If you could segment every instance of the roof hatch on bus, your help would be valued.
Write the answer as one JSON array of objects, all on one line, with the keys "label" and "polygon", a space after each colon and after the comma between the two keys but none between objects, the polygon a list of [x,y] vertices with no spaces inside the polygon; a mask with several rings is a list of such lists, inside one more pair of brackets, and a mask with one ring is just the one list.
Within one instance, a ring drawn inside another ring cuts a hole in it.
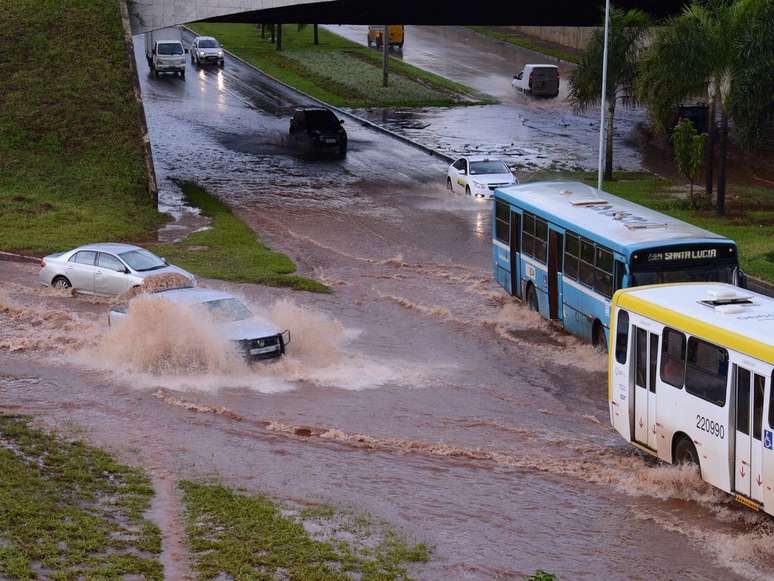
[{"label": "roof hatch on bus", "polygon": [[599,198],[595,199],[584,199],[571,202],[572,206],[589,206],[606,204],[610,203],[607,200]]},{"label": "roof hatch on bus", "polygon": [[722,314],[735,314],[743,311],[745,306],[754,304],[751,296],[739,294],[734,289],[712,289],[707,291],[707,298],[698,301],[699,303],[709,307]]}]

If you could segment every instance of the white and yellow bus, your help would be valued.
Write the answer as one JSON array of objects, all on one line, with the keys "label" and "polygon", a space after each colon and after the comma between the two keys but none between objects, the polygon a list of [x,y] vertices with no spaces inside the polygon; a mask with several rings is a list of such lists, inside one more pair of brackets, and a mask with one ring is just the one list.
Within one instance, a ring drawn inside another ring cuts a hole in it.
[{"label": "white and yellow bus", "polygon": [[748,507],[774,514],[774,398],[772,391],[774,364],[774,299],[722,283],[687,283],[626,288],[615,293],[611,307],[611,344],[609,359],[609,406],[612,425],[628,442],[666,462],[693,462],[699,465],[702,478],[714,486],[734,495],[737,500]]}]

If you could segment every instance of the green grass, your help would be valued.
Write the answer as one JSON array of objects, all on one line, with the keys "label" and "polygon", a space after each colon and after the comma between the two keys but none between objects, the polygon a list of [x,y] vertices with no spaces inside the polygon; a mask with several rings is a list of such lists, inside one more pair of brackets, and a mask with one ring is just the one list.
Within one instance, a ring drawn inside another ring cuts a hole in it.
[{"label": "green grass", "polygon": [[211,220],[210,228],[192,234],[178,244],[165,244],[151,246],[153,251],[179,266],[192,272],[198,276],[236,282],[256,283],[271,286],[284,286],[299,290],[318,292],[329,292],[328,287],[316,281],[295,274],[296,266],[290,258],[272,250],[260,241],[256,233],[236,217],[228,207],[196,184],[186,182],[180,184],[186,201],[201,210],[202,214]]},{"label": "green grass", "polygon": [[0,14],[0,29],[5,32],[0,63],[0,240],[0,249],[40,253],[64,249],[95,240],[139,240],[162,223],[162,216],[154,210],[146,190],[140,129],[117,0],[16,0],[5,3]]},{"label": "green grass", "polygon": [[399,106],[406,107],[470,105],[496,102],[490,97],[479,93],[470,88],[408,64],[396,58],[390,58],[390,87],[382,87],[382,58],[381,53],[348,40],[325,29],[319,28],[319,45],[314,46],[312,26],[298,32],[296,25],[284,25],[283,30],[283,50],[278,53],[269,39],[262,39],[254,24],[195,23],[189,26],[200,34],[216,36],[226,48],[258,68],[292,86],[334,106],[347,107]]},{"label": "green grass", "polygon": [[525,581],[556,581],[557,577],[553,574],[545,571],[539,568],[534,575],[529,576],[525,577]]},{"label": "green grass", "polygon": [[[688,203],[685,184],[644,172],[622,172],[614,174],[614,180],[603,182],[603,190],[735,240],[738,246],[740,264],[745,273],[774,283],[774,192],[765,188],[729,183],[727,188],[726,217],[718,217],[710,206],[693,210]],[[577,179],[596,187],[596,174],[591,172],[561,173],[561,179]],[[556,179],[556,175],[544,174],[536,177],[543,179]]]},{"label": "green grass", "polygon": [[239,493],[217,485],[182,482],[186,512],[186,525],[195,571],[201,579],[212,579],[224,574],[230,578],[241,579],[344,580],[348,579],[377,580],[409,579],[405,564],[427,562],[430,552],[424,544],[410,545],[388,529],[374,544],[368,545],[369,533],[365,532],[353,541],[332,535],[312,534],[302,525],[304,520],[314,519],[317,523],[335,518],[335,512],[326,507],[318,511],[307,509],[293,516],[265,496]]},{"label": "green grass", "polygon": [[487,26],[469,26],[469,28],[483,35],[527,49],[569,62],[578,64],[580,60],[579,54],[564,50],[555,45],[548,43],[542,43],[523,36],[512,30],[503,30]]},{"label": "green grass", "polygon": [[118,579],[126,575],[141,575],[148,579],[162,579],[163,573],[158,557],[160,550],[160,533],[156,525],[143,518],[143,513],[148,509],[153,492],[150,482],[142,471],[118,464],[106,453],[78,442],[71,442],[30,427],[28,418],[0,415],[0,578],[27,579],[44,578],[62,580],[91,579]]}]

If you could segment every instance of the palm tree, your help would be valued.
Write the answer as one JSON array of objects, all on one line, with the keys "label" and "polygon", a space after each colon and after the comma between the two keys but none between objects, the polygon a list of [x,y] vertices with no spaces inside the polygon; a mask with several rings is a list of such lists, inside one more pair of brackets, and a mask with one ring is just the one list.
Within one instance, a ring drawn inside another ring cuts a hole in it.
[{"label": "palm tree", "polygon": [[[650,16],[639,10],[633,9],[625,12],[619,9],[610,9],[608,49],[608,63],[606,96],[608,111],[607,119],[604,179],[612,179],[613,157],[613,134],[615,109],[618,102],[626,106],[633,106],[636,102],[635,83],[643,40],[650,24]],[[583,57],[576,70],[570,79],[570,100],[576,109],[582,111],[600,102],[601,98],[602,69],[604,36],[602,31],[598,30],[591,37]]]},{"label": "palm tree", "polygon": [[712,194],[714,150],[717,139],[715,121],[718,111],[720,115],[719,156],[717,183],[717,214],[725,214],[726,172],[729,117],[734,76],[738,59],[734,44],[747,0],[728,4],[717,1],[704,5],[694,0],[680,15],[671,19],[657,32],[642,64],[639,85],[640,96],[648,105],[657,127],[664,128],[674,106],[689,98],[705,94],[709,108],[709,130],[705,158],[707,196]]}]

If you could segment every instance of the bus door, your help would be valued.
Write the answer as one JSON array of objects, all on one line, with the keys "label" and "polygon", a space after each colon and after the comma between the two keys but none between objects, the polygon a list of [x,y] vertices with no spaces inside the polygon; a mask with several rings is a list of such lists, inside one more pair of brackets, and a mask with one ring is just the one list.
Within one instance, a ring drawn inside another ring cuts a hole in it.
[{"label": "bus door", "polygon": [[522,298],[520,267],[521,263],[520,258],[521,215],[511,207],[510,218],[510,260],[511,294],[519,298]]},{"label": "bus door", "polygon": [[634,325],[634,361],[635,371],[633,375],[634,387],[634,423],[634,439],[639,443],[657,451],[658,443],[657,439],[656,392],[657,361],[659,350],[659,335]]},{"label": "bus door", "polygon": [[763,412],[765,388],[765,377],[746,368],[735,364],[734,368],[736,404],[735,437],[735,454],[734,491],[760,502],[763,502]]},{"label": "bus door", "polygon": [[549,311],[550,319],[563,319],[563,313],[562,279],[561,277],[563,269],[562,261],[564,249],[563,238],[563,234],[553,229],[549,229],[549,236],[548,261],[548,287]]}]

